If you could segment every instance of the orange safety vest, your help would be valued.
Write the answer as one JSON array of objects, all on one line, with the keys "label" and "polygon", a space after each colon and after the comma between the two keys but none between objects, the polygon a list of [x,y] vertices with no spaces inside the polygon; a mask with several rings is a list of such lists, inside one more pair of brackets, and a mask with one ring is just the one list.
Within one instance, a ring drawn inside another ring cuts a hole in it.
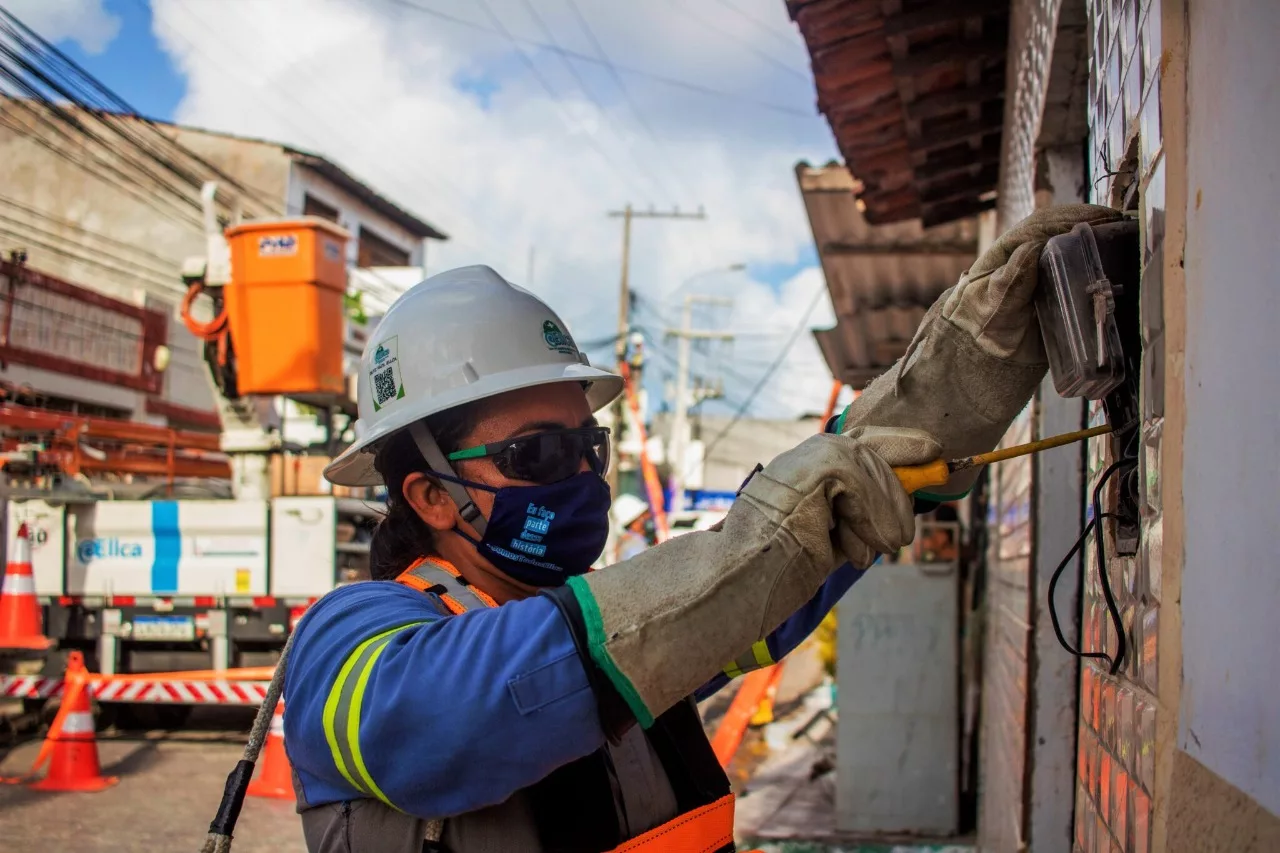
[{"label": "orange safety vest", "polygon": [[[736,849],[733,836],[735,795],[728,794],[714,802],[682,814],[663,824],[614,848],[610,853],[733,853]],[[419,558],[396,578],[398,582],[422,592],[435,594],[452,614],[459,615],[473,609],[499,606],[491,597],[468,583],[453,565],[436,557]],[[428,840],[439,841],[439,834]],[[438,833],[442,827],[437,823],[435,829]]]}]

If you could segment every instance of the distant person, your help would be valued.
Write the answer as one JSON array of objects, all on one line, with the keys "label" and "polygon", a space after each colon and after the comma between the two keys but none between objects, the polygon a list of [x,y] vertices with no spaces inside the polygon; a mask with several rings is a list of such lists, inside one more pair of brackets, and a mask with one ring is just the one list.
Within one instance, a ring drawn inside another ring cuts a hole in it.
[{"label": "distant person", "polygon": [[918,541],[916,547],[920,559],[925,562],[954,562],[958,557],[958,547],[957,536],[959,516],[953,504],[949,503],[942,503],[934,510],[932,522],[923,522],[923,535]]}]

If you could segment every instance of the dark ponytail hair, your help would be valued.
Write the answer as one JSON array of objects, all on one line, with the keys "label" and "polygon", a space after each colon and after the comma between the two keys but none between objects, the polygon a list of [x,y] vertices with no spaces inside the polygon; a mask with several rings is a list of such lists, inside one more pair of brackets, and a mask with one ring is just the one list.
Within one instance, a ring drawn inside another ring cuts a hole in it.
[{"label": "dark ponytail hair", "polygon": [[[370,575],[373,580],[393,580],[419,557],[435,554],[435,540],[433,532],[404,498],[403,487],[406,479],[411,473],[428,471],[428,467],[408,430],[404,429],[393,434],[378,447],[373,465],[387,487],[387,512],[375,528],[370,546]],[[476,406],[462,405],[428,417],[424,422],[443,453],[447,455],[460,449],[461,442],[474,426],[477,418]]]}]

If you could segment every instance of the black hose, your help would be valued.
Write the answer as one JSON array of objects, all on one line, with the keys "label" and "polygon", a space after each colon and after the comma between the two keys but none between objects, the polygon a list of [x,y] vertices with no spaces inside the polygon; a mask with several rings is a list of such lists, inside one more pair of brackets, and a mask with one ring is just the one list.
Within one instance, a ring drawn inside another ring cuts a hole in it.
[{"label": "black hose", "polygon": [[281,696],[288,658],[297,632],[296,627],[288,637],[263,701],[253,724],[241,759],[229,775],[224,788],[224,793],[216,814],[210,825],[201,853],[229,853],[235,828],[254,769],[268,734],[274,713]]}]

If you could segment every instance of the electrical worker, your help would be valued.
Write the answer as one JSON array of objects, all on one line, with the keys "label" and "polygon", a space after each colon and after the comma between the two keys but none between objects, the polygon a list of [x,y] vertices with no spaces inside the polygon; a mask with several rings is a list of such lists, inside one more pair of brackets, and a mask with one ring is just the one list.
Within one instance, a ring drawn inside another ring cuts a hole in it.
[{"label": "electrical worker", "polygon": [[652,545],[645,528],[651,523],[649,507],[647,501],[629,494],[621,494],[614,500],[611,509],[618,562],[624,561],[642,552]]},{"label": "electrical worker", "polygon": [[[733,850],[733,803],[729,782],[710,749],[694,703],[741,672],[771,663],[795,647],[878,557],[911,543],[916,508],[890,469],[992,449],[1046,373],[1046,361],[1030,300],[1043,241],[1080,223],[1112,221],[1109,209],[1079,205],[1039,212],[1000,238],[930,310],[904,358],[819,434],[755,471],[718,527],[672,539],[611,567],[587,571],[605,544],[609,525],[609,434],[591,416],[621,393],[621,379],[588,364],[557,315],[540,300],[480,265],[438,274],[407,291],[387,312],[368,342],[359,374],[360,438],[324,472],[335,485],[386,485],[388,508],[371,544],[372,581],[339,588],[316,603],[298,625],[285,674],[285,737],[307,844],[311,851],[499,853]],[[971,486],[975,472],[961,472],[934,499],[960,496]]]}]

